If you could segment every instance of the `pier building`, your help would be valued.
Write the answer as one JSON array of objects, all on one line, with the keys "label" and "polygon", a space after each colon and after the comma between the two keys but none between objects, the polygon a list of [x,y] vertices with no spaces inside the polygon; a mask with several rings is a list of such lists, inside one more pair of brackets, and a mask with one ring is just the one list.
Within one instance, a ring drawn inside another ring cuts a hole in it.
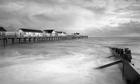
[{"label": "pier building", "polygon": [[41,30],[31,29],[21,28],[17,30],[17,36],[20,37],[42,37],[43,35],[43,31]]},{"label": "pier building", "polygon": [[44,36],[48,36],[46,37],[52,36],[56,36],[56,32],[52,29],[47,29],[49,30],[43,30]]},{"label": "pier building", "polygon": [[60,31],[56,31],[56,36],[66,36],[68,34],[66,32]]},{"label": "pier building", "polygon": [[7,31],[8,30],[4,29],[4,27],[0,27],[0,37],[6,36],[5,35]]}]

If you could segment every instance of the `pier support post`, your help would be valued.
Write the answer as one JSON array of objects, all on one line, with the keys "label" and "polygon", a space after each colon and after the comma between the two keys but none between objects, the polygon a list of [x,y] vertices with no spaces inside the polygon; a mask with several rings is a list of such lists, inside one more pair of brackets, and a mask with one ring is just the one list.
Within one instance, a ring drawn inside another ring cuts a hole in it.
[{"label": "pier support post", "polygon": [[34,43],[36,39],[36,38],[34,36],[33,41]]},{"label": "pier support post", "polygon": [[21,38],[17,38],[19,39],[19,45],[21,42]]},{"label": "pier support post", "polygon": [[26,43],[26,38],[24,38],[24,43]]},{"label": "pier support post", "polygon": [[29,42],[31,42],[31,38],[29,38]]},{"label": "pier support post", "polygon": [[6,38],[1,39],[3,40],[3,45],[5,49],[6,43]]},{"label": "pier support post", "polygon": [[12,42],[13,45],[15,42],[15,38],[11,38]]}]

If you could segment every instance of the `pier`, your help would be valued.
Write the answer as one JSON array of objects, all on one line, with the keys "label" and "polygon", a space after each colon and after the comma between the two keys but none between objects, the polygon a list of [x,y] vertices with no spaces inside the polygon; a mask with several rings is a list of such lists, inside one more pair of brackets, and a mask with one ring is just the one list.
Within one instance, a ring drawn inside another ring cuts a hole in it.
[{"label": "pier", "polygon": [[50,41],[54,41],[65,40],[80,39],[88,38],[88,36],[76,36],[70,35],[68,36],[57,36],[43,37],[10,37],[6,36],[4,37],[0,37],[0,46],[6,47],[7,45],[20,44],[33,43],[39,42],[43,42],[47,41],[45,42]]},{"label": "pier", "polygon": [[51,41],[66,40],[79,39],[88,38],[88,36],[80,35],[80,33],[76,33],[68,34],[66,32],[62,31],[56,31],[53,29],[40,30],[36,29],[23,28],[19,28],[19,29],[13,32],[8,32],[5,28],[0,26],[0,48],[1,46],[6,47],[7,45],[20,44],[33,43],[40,42]]}]

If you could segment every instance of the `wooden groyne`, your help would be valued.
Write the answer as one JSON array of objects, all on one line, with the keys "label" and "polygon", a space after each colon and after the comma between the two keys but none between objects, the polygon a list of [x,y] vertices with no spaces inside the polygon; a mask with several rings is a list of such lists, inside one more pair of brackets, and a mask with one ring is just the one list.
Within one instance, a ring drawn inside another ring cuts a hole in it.
[{"label": "wooden groyne", "polygon": [[119,48],[109,47],[111,51],[112,55],[108,57],[111,58],[109,57],[114,57],[116,61],[111,63],[106,64],[95,68],[97,69],[101,69],[112,66],[112,65],[119,64],[120,66],[120,68],[122,72],[122,76],[124,80],[125,82],[126,80],[126,84],[140,84],[140,75],[138,71],[134,65],[135,64],[131,63],[132,58],[131,54],[131,50],[128,48]]},{"label": "wooden groyne", "polygon": [[10,37],[6,36],[4,37],[0,37],[0,46],[6,47],[7,45],[16,44],[32,43],[41,42],[48,41],[52,41],[65,40],[80,39],[88,38],[88,36],[76,36],[70,35],[72,36],[57,36],[43,37]]},{"label": "wooden groyne", "polygon": [[131,54],[131,50],[127,48],[110,48],[113,56],[116,58],[121,60],[122,68],[122,75],[127,84],[140,84],[140,75],[136,68],[135,68],[134,64],[131,63],[132,58]]}]

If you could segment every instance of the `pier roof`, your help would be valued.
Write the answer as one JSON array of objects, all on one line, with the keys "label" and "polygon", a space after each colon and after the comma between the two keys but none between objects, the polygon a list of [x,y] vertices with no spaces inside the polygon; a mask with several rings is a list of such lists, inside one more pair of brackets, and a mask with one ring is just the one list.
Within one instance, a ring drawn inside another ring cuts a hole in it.
[{"label": "pier roof", "polygon": [[56,31],[56,33],[64,33],[61,31]]},{"label": "pier roof", "polygon": [[80,35],[80,33],[76,33],[78,32],[74,33],[76,35]]},{"label": "pier roof", "polygon": [[4,29],[4,27],[0,27],[0,31],[5,31],[6,32],[8,30]]},{"label": "pier roof", "polygon": [[60,31],[56,31],[56,33],[61,33],[66,34],[66,32]]},{"label": "pier roof", "polygon": [[51,29],[47,29],[49,30],[43,30],[47,33],[51,33],[55,30]]},{"label": "pier roof", "polygon": [[41,30],[29,29],[22,28],[18,29],[21,30],[25,32],[35,32],[42,33],[42,31]]}]

